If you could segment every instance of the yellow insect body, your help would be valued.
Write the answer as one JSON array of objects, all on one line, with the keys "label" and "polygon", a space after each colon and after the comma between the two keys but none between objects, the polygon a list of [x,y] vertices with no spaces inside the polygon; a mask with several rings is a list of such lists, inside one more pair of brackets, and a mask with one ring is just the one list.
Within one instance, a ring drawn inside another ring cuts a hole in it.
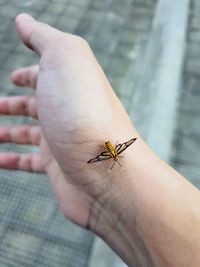
[{"label": "yellow insect body", "polygon": [[107,150],[111,155],[114,160],[117,161],[117,157],[118,155],[116,150],[112,143],[110,141],[106,141],[108,142],[105,142],[105,146]]}]

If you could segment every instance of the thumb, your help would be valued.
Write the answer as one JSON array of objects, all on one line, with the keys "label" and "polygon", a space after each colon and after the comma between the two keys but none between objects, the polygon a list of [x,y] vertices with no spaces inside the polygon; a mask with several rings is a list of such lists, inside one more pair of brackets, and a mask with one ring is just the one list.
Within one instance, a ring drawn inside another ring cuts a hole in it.
[{"label": "thumb", "polygon": [[44,23],[39,22],[34,19],[34,18],[27,14],[20,14],[16,17],[15,22],[15,27],[17,32],[21,39],[27,47],[33,50],[40,55],[44,52],[45,49],[55,46],[64,34],[64,33]]}]

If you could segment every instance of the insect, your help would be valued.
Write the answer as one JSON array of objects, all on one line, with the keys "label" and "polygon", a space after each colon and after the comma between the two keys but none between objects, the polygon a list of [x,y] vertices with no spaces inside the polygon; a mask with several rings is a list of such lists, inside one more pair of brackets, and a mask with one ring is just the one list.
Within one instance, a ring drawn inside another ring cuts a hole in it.
[{"label": "insect", "polygon": [[89,160],[87,163],[93,163],[109,159],[113,158],[114,162],[110,169],[111,170],[114,166],[116,162],[118,163],[120,167],[122,167],[118,160],[119,156],[120,158],[119,154],[120,154],[131,145],[135,142],[137,138],[133,138],[128,141],[120,144],[116,144],[114,147],[113,145],[110,141],[106,141],[105,144],[106,151],[104,151],[98,155],[98,156],[94,158]]}]

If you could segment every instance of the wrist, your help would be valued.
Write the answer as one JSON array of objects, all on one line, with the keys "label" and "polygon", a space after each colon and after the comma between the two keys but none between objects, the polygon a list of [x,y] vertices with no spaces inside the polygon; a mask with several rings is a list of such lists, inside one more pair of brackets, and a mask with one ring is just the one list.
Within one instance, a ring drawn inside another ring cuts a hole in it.
[{"label": "wrist", "polygon": [[[142,173],[142,158],[137,158],[138,150],[145,159],[145,143],[140,139],[138,139],[134,147],[125,153],[124,154],[124,160],[119,162],[124,166],[122,170],[118,165],[110,172],[107,171],[106,177],[101,189],[94,199],[90,212],[89,227],[93,232],[104,239],[113,249],[118,254],[130,265],[130,262],[143,266],[141,262],[147,266],[151,261],[144,243],[140,236],[137,227],[138,200],[137,197],[138,192],[135,189],[136,184],[138,183],[140,178],[137,173]],[[147,255],[141,260],[145,253]]]},{"label": "wrist", "polygon": [[[187,263],[193,261],[198,262],[196,247],[199,248],[199,204],[200,195],[198,190],[189,183],[175,171],[156,156],[141,139],[135,144],[134,151],[127,151],[124,160],[126,170],[116,169],[108,184],[110,188],[105,187],[105,191],[100,194],[92,208],[91,225],[92,230],[106,241],[118,255],[122,257],[129,266],[188,266],[187,264],[183,265],[183,261]],[[170,255],[174,255],[179,247],[179,255],[184,255],[183,259],[170,257]],[[190,248],[192,254],[186,254]],[[198,266],[196,263],[191,265]]]}]

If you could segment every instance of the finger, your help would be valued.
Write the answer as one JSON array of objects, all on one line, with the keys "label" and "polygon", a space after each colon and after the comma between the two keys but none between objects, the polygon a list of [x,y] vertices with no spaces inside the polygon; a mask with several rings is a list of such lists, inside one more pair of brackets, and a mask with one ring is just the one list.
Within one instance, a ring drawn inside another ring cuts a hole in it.
[{"label": "finger", "polygon": [[33,65],[35,66],[31,66],[23,68],[18,69],[14,71],[11,75],[11,79],[14,84],[18,86],[25,86],[30,87],[35,89],[36,88],[37,78],[39,70],[39,66],[37,65]]},{"label": "finger", "polygon": [[26,154],[12,153],[0,153],[0,168],[3,168],[13,170],[20,170],[32,172],[44,172],[44,168],[42,164],[41,154],[37,153]]},{"label": "finger", "polygon": [[17,115],[30,116],[34,118],[37,118],[36,103],[35,97],[31,96],[14,96],[12,97],[0,97],[0,114],[5,115]]},{"label": "finger", "polygon": [[32,49],[36,52],[41,55],[44,51],[47,48],[54,47],[56,43],[57,47],[61,42],[61,37],[65,34],[48,25],[37,21],[29,15],[27,14],[21,14],[16,17],[15,22],[16,31],[17,31],[20,37],[26,46]]},{"label": "finger", "polygon": [[38,145],[40,144],[41,136],[41,130],[40,126],[39,126],[23,125],[25,126],[20,126],[9,128],[5,127],[1,127],[0,130],[0,143],[9,142],[20,144],[29,144]]}]

